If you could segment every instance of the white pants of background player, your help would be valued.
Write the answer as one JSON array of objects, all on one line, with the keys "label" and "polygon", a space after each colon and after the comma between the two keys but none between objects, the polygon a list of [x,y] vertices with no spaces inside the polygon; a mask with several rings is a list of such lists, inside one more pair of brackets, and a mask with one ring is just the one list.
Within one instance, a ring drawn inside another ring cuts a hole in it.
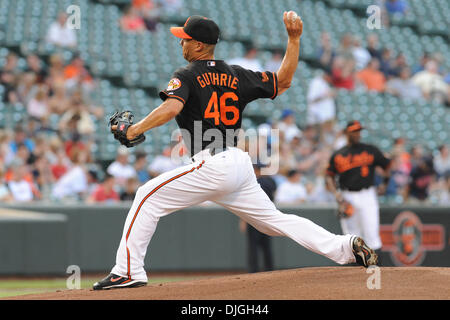
[{"label": "white pants of background player", "polygon": [[344,199],[353,205],[354,209],[354,213],[351,217],[340,220],[343,233],[350,233],[362,237],[369,247],[375,250],[380,249],[382,245],[379,232],[379,208],[375,186],[361,191],[343,191],[342,195]]},{"label": "white pants of background player", "polygon": [[284,214],[278,210],[258,184],[255,176],[250,158],[247,153],[237,148],[230,148],[212,157],[206,149],[194,156],[194,163],[167,172],[149,181],[138,189],[134,201],[126,219],[123,233],[116,257],[116,264],[111,272],[124,277],[129,276],[133,279],[147,281],[147,276],[143,266],[147,248],[160,218],[180,209],[196,205],[208,200],[213,201],[229,210],[260,231],[272,236],[287,236],[306,248],[312,251],[325,256],[339,264],[343,264],[355,262],[351,244],[351,235],[336,235],[331,233],[307,219],[291,214]]}]

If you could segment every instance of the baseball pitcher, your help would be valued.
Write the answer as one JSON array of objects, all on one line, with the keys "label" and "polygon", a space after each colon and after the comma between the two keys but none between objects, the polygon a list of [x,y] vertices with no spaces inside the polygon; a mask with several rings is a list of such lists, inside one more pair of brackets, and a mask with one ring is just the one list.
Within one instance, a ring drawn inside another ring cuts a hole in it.
[{"label": "baseball pitcher", "polygon": [[127,146],[132,146],[144,139],[142,135],[148,130],[162,125],[175,118],[183,134],[183,138],[192,156],[192,163],[165,173],[149,181],[138,189],[126,220],[116,258],[116,264],[109,275],[93,285],[94,290],[142,286],[147,284],[147,276],[143,266],[146,251],[160,218],[178,210],[196,205],[208,200],[221,205],[258,230],[272,236],[286,236],[312,251],[325,256],[339,264],[345,264],[357,261],[366,267],[377,263],[377,256],[360,238],[352,235],[335,235],[310,221],[296,215],[283,214],[273,204],[257,182],[249,155],[236,147],[237,139],[233,132],[241,127],[243,109],[248,103],[259,98],[276,98],[289,88],[298,63],[300,42],[303,26],[301,19],[294,11],[283,13],[283,19],[288,36],[287,48],[282,64],[277,72],[254,72],[235,65],[228,65],[222,60],[216,60],[214,56],[215,46],[219,38],[219,28],[213,20],[199,16],[190,16],[183,27],[171,27],[172,34],[180,39],[183,56],[190,64],[176,70],[166,89],[159,93],[163,103],[142,120],[134,124],[127,120],[127,115],[111,123],[111,129],[117,139]]}]

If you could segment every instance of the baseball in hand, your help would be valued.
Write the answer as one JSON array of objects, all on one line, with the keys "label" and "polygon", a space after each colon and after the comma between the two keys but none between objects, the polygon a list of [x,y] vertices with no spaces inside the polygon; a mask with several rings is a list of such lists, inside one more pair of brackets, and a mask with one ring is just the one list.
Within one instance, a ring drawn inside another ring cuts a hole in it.
[{"label": "baseball in hand", "polygon": [[292,11],[289,11],[287,14],[287,19],[293,21],[295,21],[297,19],[298,15],[297,16],[296,12]]}]

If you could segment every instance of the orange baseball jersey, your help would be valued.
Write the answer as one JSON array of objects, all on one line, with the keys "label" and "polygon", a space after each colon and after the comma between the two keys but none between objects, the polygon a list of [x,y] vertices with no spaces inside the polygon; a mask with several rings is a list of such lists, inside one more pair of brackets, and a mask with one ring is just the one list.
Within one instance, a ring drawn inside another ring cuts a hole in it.
[{"label": "orange baseball jersey", "polygon": [[384,156],[382,152],[376,147],[372,145],[361,143],[353,145],[347,145],[333,153],[330,159],[327,171],[327,175],[338,175],[338,180],[339,188],[343,190],[356,191],[369,188],[374,185],[375,171],[375,167],[379,166],[385,169],[389,166],[390,160]]},{"label": "orange baseball jersey", "polygon": [[[255,72],[236,65],[229,65],[221,60],[202,60],[191,62],[188,66],[179,69],[175,72],[166,89],[160,92],[160,98],[164,100],[171,98],[181,101],[184,105],[182,111],[175,117],[180,129],[186,129],[190,136],[183,135],[184,141],[191,153],[193,155],[208,147],[212,142],[205,133],[209,129],[218,129],[222,135],[223,147],[230,146],[236,146],[237,140],[235,133],[241,126],[243,110],[248,103],[259,98],[269,98],[274,99],[277,95],[278,82],[276,74],[272,72]],[[195,126],[201,125],[201,130],[195,130]]]}]

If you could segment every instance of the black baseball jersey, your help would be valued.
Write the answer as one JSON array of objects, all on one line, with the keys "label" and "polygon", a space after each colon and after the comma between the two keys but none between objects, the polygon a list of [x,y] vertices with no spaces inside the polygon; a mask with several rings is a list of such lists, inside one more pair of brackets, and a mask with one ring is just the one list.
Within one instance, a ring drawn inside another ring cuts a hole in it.
[{"label": "black baseball jersey", "polygon": [[277,96],[278,90],[277,75],[272,72],[255,72],[236,65],[229,65],[221,60],[201,60],[192,62],[185,67],[176,70],[167,88],[159,93],[161,99],[173,98],[181,101],[184,105],[183,109],[175,118],[182,132],[184,141],[192,156],[205,148],[224,148],[228,146],[236,146],[237,140],[236,130],[241,127],[243,110],[248,103],[259,98],[269,98],[273,99]]},{"label": "black baseball jersey", "polygon": [[348,145],[334,152],[330,159],[327,171],[327,174],[333,176],[337,175],[339,188],[343,190],[357,191],[374,186],[375,171],[375,167],[379,166],[385,169],[389,166],[390,162],[376,146],[360,143],[353,145]]}]

